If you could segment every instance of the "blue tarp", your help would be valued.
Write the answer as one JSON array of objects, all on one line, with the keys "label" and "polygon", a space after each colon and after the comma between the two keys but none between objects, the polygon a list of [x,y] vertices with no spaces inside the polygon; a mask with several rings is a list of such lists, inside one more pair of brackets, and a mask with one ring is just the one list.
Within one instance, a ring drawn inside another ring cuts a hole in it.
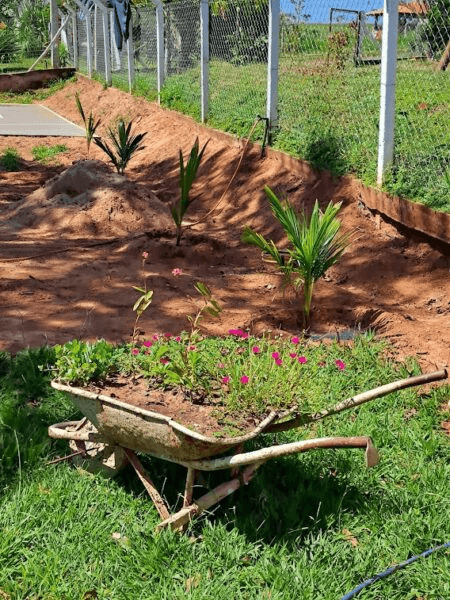
[{"label": "blue tarp", "polygon": [[108,5],[114,9],[114,32],[117,49],[122,50],[123,39],[127,40],[129,35],[129,25],[131,14],[131,0],[108,0]]}]

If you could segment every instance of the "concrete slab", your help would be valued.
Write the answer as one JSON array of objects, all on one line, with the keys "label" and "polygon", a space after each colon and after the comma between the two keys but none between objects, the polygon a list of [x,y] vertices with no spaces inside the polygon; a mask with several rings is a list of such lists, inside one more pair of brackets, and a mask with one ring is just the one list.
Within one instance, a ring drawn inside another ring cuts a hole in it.
[{"label": "concrete slab", "polygon": [[25,105],[15,104],[0,104],[0,135],[23,136],[56,136],[79,137],[85,137],[85,133],[84,129],[72,123],[46,107],[34,104]]}]

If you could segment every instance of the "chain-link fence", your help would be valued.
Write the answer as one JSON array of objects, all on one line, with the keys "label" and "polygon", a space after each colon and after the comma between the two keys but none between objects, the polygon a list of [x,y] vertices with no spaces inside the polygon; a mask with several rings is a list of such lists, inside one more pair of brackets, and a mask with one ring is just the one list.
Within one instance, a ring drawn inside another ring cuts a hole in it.
[{"label": "chain-link fence", "polygon": [[[269,118],[272,126],[272,145],[337,174],[351,173],[370,184],[375,184],[380,171],[380,146],[385,144],[383,161],[389,155],[388,138],[395,131],[391,168],[384,174],[384,183],[388,190],[450,212],[450,0],[416,0],[398,5],[397,35],[392,39],[382,5],[375,0],[281,0],[281,5],[275,0],[136,0],[133,7],[129,38],[120,49],[114,35],[113,10],[105,0],[70,0],[72,13],[65,30],[68,60],[84,72],[98,74],[108,82],[125,89],[130,88],[152,99],[159,96],[162,104],[207,121],[210,125],[245,137],[258,115]],[[396,104],[380,111],[380,90],[394,89],[393,82],[382,81],[382,60],[396,77]],[[390,46],[388,53],[381,51],[397,39],[397,51]],[[263,130],[262,126],[254,132],[256,139],[262,139]]]},{"label": "chain-link fence", "polygon": [[[22,71],[28,69],[40,55],[50,40],[50,31],[49,24],[50,12],[46,0],[25,0],[15,4],[7,0],[1,0],[0,5],[0,72]],[[48,56],[36,68],[43,68],[51,66]]]}]

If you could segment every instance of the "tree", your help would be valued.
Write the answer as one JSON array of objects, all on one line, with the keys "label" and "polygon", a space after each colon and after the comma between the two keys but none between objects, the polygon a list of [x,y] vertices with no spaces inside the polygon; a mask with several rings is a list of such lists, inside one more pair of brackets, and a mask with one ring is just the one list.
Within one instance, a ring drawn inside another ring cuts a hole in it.
[{"label": "tree", "polygon": [[434,0],[430,2],[430,9],[427,15],[426,21],[424,24],[421,37],[427,43],[432,57],[439,57],[442,53],[450,40],[450,0]]}]

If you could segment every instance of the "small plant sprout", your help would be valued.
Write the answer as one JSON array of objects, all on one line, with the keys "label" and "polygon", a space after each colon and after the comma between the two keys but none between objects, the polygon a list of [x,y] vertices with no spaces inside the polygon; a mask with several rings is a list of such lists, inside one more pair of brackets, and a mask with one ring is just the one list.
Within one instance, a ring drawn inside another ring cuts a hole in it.
[{"label": "small plant sprout", "polygon": [[136,317],[133,330],[132,339],[133,344],[136,338],[137,330],[137,324],[140,318],[150,305],[152,301],[153,295],[153,291],[138,287],[134,286],[132,288],[141,293],[141,295],[135,303],[133,307],[133,311],[136,312]]},{"label": "small plant sprout", "polygon": [[110,128],[108,130],[108,136],[112,145],[112,149],[107,143],[97,138],[94,139],[95,143],[107,154],[119,174],[123,174],[129,162],[136,152],[145,148],[141,143],[147,133],[141,133],[134,135],[131,134],[132,120],[127,125],[124,120],[120,119],[117,125],[117,132]]},{"label": "small plant sprout", "polygon": [[198,323],[203,316],[205,312],[209,313],[211,316],[216,317],[222,312],[222,308],[212,295],[212,293],[208,287],[201,281],[197,281],[194,285],[195,288],[203,298],[204,304],[198,312],[196,316],[188,315],[187,318],[191,325],[191,337],[190,335],[191,342],[197,331],[197,327]]},{"label": "small plant sprout", "polygon": [[340,234],[341,223],[336,217],[341,207],[341,203],[333,204],[331,201],[323,213],[316,200],[310,219],[303,213],[297,214],[292,204],[287,201],[283,204],[267,185],[264,189],[268,198],[270,206],[275,217],[282,226],[291,246],[285,251],[279,250],[272,240],[267,240],[260,234],[247,227],[243,230],[242,241],[258,247],[275,263],[284,276],[286,282],[291,283],[298,289],[303,285],[303,322],[306,332],[310,327],[312,295],[315,283],[325,274],[328,269],[339,260],[349,243],[350,234]]},{"label": "small plant sprout", "polygon": [[176,227],[176,245],[179,247],[182,233],[182,223],[184,216],[192,201],[189,196],[191,188],[197,174],[204,152],[209,140],[204,144],[203,148],[199,151],[199,141],[197,137],[192,148],[186,165],[185,166],[182,150],[179,151],[180,176],[179,180],[180,190],[180,200],[172,207],[172,214]]},{"label": "small plant sprout", "polygon": [[96,120],[92,112],[92,110],[87,118],[86,116],[79,97],[78,91],[75,95],[76,103],[78,111],[84,123],[85,127],[86,138],[87,146],[87,151],[88,157],[90,152],[90,146],[95,133],[101,122],[100,118]]}]

